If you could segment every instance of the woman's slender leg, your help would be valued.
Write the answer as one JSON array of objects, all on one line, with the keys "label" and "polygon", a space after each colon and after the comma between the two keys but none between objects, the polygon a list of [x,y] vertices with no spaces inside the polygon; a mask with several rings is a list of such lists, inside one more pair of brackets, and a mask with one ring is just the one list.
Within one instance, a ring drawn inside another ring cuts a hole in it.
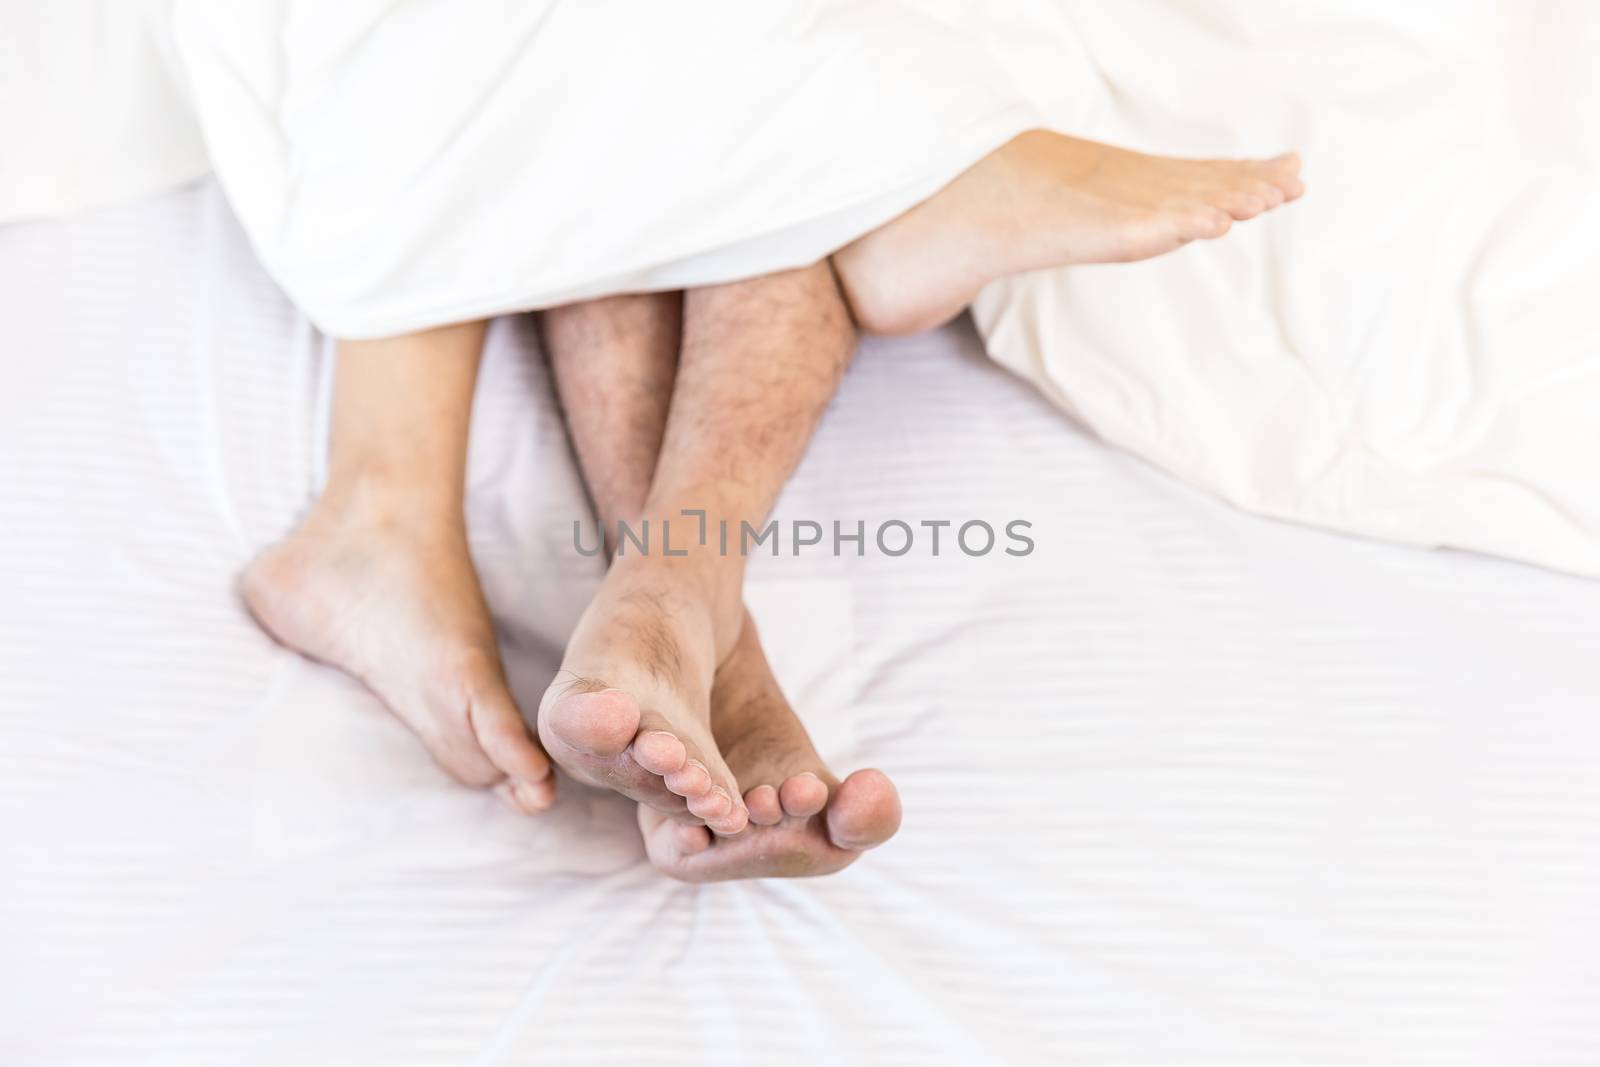
[{"label": "woman's slender leg", "polygon": [[1221,237],[1235,221],[1247,220],[1301,196],[1300,159],[1292,153],[1264,160],[1192,160],[1144,154],[1042,130],[1025,133],[988,155],[928,200],[835,253],[834,262],[857,323],[867,332],[895,334],[923,331],[959,314],[985,284],[1004,276],[1055,266],[1140,260],[1170,252],[1193,240]]},{"label": "woman's slender leg", "polygon": [[483,323],[471,323],[376,341],[340,342],[337,354],[327,483],[296,530],[257,556],[241,577],[242,594],[253,615],[279,642],[358,677],[414,731],[444,768],[466,785],[495,786],[517,807],[530,813],[550,806],[554,787],[548,760],[528,730],[504,680],[494,629],[468,550],[463,509],[466,453],[471,405],[484,335]]}]

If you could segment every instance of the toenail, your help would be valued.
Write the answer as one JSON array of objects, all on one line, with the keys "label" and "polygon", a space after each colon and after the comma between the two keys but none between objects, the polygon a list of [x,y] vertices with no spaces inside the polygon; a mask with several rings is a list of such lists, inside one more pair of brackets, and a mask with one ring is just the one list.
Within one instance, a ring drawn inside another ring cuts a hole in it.
[{"label": "toenail", "polygon": [[514,783],[513,790],[518,798],[526,805],[537,808],[545,806],[546,802],[542,792],[534,784],[527,781]]}]

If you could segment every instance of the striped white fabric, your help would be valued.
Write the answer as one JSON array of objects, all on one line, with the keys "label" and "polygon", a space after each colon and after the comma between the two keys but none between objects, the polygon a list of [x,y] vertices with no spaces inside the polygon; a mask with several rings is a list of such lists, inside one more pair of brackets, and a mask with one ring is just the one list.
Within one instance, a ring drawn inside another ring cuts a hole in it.
[{"label": "striped white fabric", "polygon": [[[1089,439],[1033,392],[985,360],[968,324],[904,342],[867,344],[779,510],[781,521],[1031,521],[1031,556],[932,554],[924,538],[905,556],[806,554],[756,560],[750,589],[780,675],[838,769],[878,764],[901,784],[908,820],[894,843],[831,880],[686,887],[658,877],[643,861],[627,804],[569,785],[555,813],[527,821],[444,779],[409,735],[353,682],[277,648],[250,624],[231,592],[239,565],[297,517],[316,481],[326,359],[321,342],[262,275],[214,189],[205,187],[71,221],[0,228],[0,840],[0,1062],[10,1065],[143,1064],[1079,1063],[1101,1065],[1582,1065],[1600,1063],[1600,786],[1600,586],[1482,557],[1385,547],[1245,517]],[[473,430],[472,533],[520,696],[531,708],[598,571],[569,547],[583,499],[526,323],[497,324]]]}]

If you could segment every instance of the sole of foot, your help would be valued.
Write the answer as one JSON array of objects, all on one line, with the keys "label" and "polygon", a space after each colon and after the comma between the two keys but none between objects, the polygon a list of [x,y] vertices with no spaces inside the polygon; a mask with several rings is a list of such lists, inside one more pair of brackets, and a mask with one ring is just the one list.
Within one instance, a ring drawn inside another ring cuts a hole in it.
[{"label": "sole of foot", "polygon": [[726,761],[745,789],[750,826],[731,836],[715,836],[705,828],[676,821],[647,806],[639,807],[639,822],[649,860],[664,873],[684,881],[701,882],[746,878],[815,876],[834,873],[855,862],[867,850],[887,842],[899,828],[902,814],[898,793],[888,776],[875,769],[857,770],[841,782],[828,771],[800,720],[783,696],[762,651],[752,623],[747,618],[733,652],[718,671],[712,698],[712,728]]},{"label": "sole of foot", "polygon": [[871,333],[904,334],[930,329],[960,313],[985,285],[1002,277],[1048,267],[1141,260],[1171,252],[1192,241],[1222,237],[1236,221],[1248,220],[1301,197],[1300,158],[1292,153],[1266,159],[1196,160],[1145,154],[1038,129],[1021,135],[988,155],[925,202],[835,253],[832,259],[859,326]]},{"label": "sole of foot", "polygon": [[507,686],[490,616],[469,554],[464,531],[448,522],[401,521],[384,509],[337,508],[319,503],[295,531],[257,556],[241,574],[239,589],[245,604],[262,627],[282,645],[355,676],[416,733],[439,764],[464,785],[494,789],[517,810],[530,814],[546,810],[554,800],[555,782],[549,760],[533,738]]},{"label": "sole of foot", "polygon": [[709,695],[720,645],[738,622],[719,624],[720,612],[698,592],[703,586],[681,561],[637,557],[615,561],[572,635],[559,675],[543,697],[538,716],[538,734],[551,757],[576,780],[621,793],[669,820],[732,835],[745,827],[749,817],[735,778],[717,746],[710,727]]}]

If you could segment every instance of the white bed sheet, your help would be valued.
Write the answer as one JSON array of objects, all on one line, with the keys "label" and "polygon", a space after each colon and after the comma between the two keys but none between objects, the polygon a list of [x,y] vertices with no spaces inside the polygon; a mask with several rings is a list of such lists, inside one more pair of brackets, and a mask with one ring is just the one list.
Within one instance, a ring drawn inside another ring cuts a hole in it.
[{"label": "white bed sheet", "polygon": [[[780,675],[837,768],[878,764],[900,783],[908,818],[894,843],[830,880],[680,886],[645,865],[626,803],[571,786],[550,816],[526,821],[443,778],[407,733],[352,682],[271,645],[234,602],[231,578],[253,550],[290,525],[315,484],[325,361],[321,342],[257,268],[218,194],[209,185],[71,221],[0,229],[0,591],[0,1061],[9,1064],[923,1063],[1585,1065],[1600,1061],[1600,785],[1600,585],[1505,562],[1371,544],[1243,516],[1091,440],[1028,388],[985,360],[969,325],[865,348],[777,513],[787,518],[1031,520],[1033,556],[759,559],[750,591]],[[598,571],[569,547],[583,499],[526,325],[502,321],[493,333],[474,429],[470,508],[473,541],[519,693],[530,708]]]}]

